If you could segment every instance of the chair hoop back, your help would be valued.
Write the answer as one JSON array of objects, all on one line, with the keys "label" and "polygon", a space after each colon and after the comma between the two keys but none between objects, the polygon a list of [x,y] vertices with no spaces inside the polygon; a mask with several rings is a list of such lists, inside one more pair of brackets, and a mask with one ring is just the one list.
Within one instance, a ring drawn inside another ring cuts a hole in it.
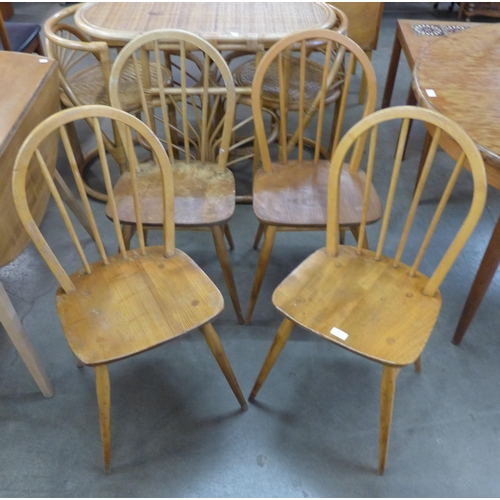
[{"label": "chair hoop back", "polygon": [[[124,104],[120,101],[119,88],[120,76],[127,64],[131,64],[138,80],[142,103],[142,110],[146,123],[162,138],[170,158],[178,158],[181,154],[185,156],[184,161],[188,163],[193,159],[203,163],[207,161],[214,162],[217,157],[219,168],[225,168],[231,144],[236,102],[236,93],[234,81],[230,69],[220,53],[208,42],[196,35],[183,30],[162,30],[149,31],[140,35],[126,45],[115,60],[110,74],[110,98],[112,106],[122,109]],[[153,61],[157,75],[172,73],[172,83],[166,86],[161,78],[152,78],[149,61]],[[156,122],[163,122],[164,134],[157,130]],[[216,82],[214,76],[216,72],[222,77],[223,85]],[[159,115],[154,114],[154,109],[159,109]]]},{"label": "chair hoop back", "polygon": [[139,234],[139,253],[145,255],[146,251],[141,221],[141,209],[138,199],[138,192],[135,172],[139,163],[132,139],[132,132],[139,135],[153,156],[161,173],[164,218],[163,227],[163,251],[166,258],[175,254],[175,237],[173,179],[170,163],[161,144],[152,131],[143,123],[135,117],[123,111],[114,109],[108,106],[93,105],[70,108],[59,112],[51,116],[41,123],[29,134],[18,153],[13,171],[12,187],[16,209],[24,227],[63,289],[69,293],[75,289],[73,283],[52,251],[36,224],[29,208],[26,190],[26,181],[28,168],[40,168],[79,255],[85,272],[90,273],[91,268],[65,206],[54,182],[55,173],[50,171],[40,150],[40,146],[47,137],[59,132],[77,188],[103,264],[107,265],[109,261],[88,197],[86,193],[67,131],[67,126],[72,126],[76,120],[85,120],[92,125],[96,138],[98,152],[108,195],[108,202],[113,207],[112,218],[121,255],[124,259],[133,258],[130,252],[126,252],[119,221],[103,136],[99,119],[107,119],[117,124],[124,142],[124,151],[131,174],[133,188],[134,206]]},{"label": "chair hoop back", "polygon": [[[341,126],[346,108],[346,102],[355,62],[359,61],[367,80],[367,95],[362,115],[364,117],[374,111],[376,103],[376,77],[369,58],[357,44],[341,33],[329,30],[316,29],[298,32],[284,38],[273,45],[263,57],[256,70],[252,86],[252,111],[263,169],[269,172],[271,168],[271,156],[267,143],[262,110],[263,104],[263,85],[269,70],[278,74],[273,77],[279,87],[280,104],[279,108],[280,122],[280,140],[281,160],[285,165],[288,160],[288,154],[293,148],[298,147],[299,161],[302,161],[305,131],[310,123],[314,126],[313,117],[318,114],[317,124],[311,138],[315,141],[314,160],[318,162],[321,151],[321,140],[324,130],[325,105],[336,100],[338,104],[338,115],[335,128],[332,132],[331,151],[334,151],[340,138]],[[293,124],[291,133],[287,133],[288,115],[291,111],[298,112],[298,127]],[[309,81],[308,72],[315,69],[315,86],[308,92]],[[319,64],[313,58],[321,52],[325,55]],[[298,97],[294,97],[294,106],[290,106],[292,90],[298,93]],[[290,83],[292,73],[297,81],[293,89]],[[350,54],[348,67],[345,69],[345,57]],[[353,170],[357,168],[354,161]]]},{"label": "chair hoop back", "polygon": [[[378,111],[366,117],[351,128],[340,142],[333,156],[330,170],[328,188],[327,235],[326,252],[334,256],[338,253],[339,208],[338,203],[342,167],[351,148],[355,149],[371,135],[366,169],[367,187],[371,184],[373,176],[378,126],[383,123],[393,120],[402,120],[401,132],[398,139],[397,149],[375,257],[377,261],[382,254],[400,171],[405,146],[411,120],[420,120],[433,130],[433,139],[414,193],[404,227],[393,262],[395,268],[399,265],[422,193],[432,165],[441,135],[448,134],[462,150],[447,183],[411,269],[410,276],[415,275],[463,166],[468,166],[472,174],[474,186],[472,202],[468,213],[455,237],[432,274],[423,292],[433,297],[476,225],[485,206],[487,189],[486,176],[483,160],[475,144],[461,127],[450,119],[434,111],[412,106],[399,106]],[[360,256],[363,252],[363,237],[366,227],[366,209],[368,205],[369,190],[365,189],[363,209],[357,252]]]}]

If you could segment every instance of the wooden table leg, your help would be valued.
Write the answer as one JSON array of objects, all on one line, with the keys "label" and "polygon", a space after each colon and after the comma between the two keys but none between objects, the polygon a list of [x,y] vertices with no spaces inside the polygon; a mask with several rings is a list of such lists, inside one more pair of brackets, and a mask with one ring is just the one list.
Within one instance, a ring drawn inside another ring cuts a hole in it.
[{"label": "wooden table leg", "polygon": [[22,325],[2,284],[0,282],[0,322],[4,327],[6,331],[18,352],[34,379],[42,393],[46,397],[52,397],[54,393],[52,385],[46,374],[44,369]]},{"label": "wooden table leg", "polygon": [[486,292],[500,262],[500,217],[497,222],[473,283],[463,310],[452,341],[453,344],[458,345],[461,341],[481,302]]},{"label": "wooden table leg", "polygon": [[393,47],[392,53],[387,76],[382,102],[381,108],[383,109],[389,107],[392,96],[395,80],[399,62],[401,50],[402,47],[399,38],[399,27],[396,32]]}]

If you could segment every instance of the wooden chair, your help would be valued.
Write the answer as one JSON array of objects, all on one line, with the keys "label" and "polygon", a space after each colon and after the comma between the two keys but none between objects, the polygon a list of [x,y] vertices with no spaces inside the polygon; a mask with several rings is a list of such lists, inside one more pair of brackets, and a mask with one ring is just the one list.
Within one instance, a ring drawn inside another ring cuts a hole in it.
[{"label": "wooden chair", "polygon": [[[328,207],[326,247],[315,252],[294,270],[276,289],[273,296],[273,305],[285,316],[251,393],[250,400],[255,398],[295,325],[300,326],[345,349],[383,365],[381,389],[379,474],[384,472],[392,414],[396,379],[401,368],[413,363],[420,372],[420,357],[438,316],[441,305],[439,287],[481,216],[486,200],[486,178],[482,158],[473,142],[459,126],[444,116],[432,111],[404,105],[379,111],[363,119],[345,135],[333,156],[328,184]],[[370,133],[370,145],[367,163],[367,182],[373,178],[378,128],[386,122],[402,118],[403,122],[376,251],[363,248],[363,235],[368,221],[369,189],[365,189],[358,247],[339,245],[337,234],[340,226],[343,163],[350,149],[359,145]],[[416,192],[410,201],[404,192],[401,199],[407,200],[408,216],[399,209],[390,222],[403,228],[400,240],[388,231],[396,189],[410,119],[419,119],[437,128]],[[433,162],[440,136],[445,134],[453,138],[462,151],[437,206],[428,226],[419,222],[412,226],[421,196]],[[474,183],[473,197],[470,209],[459,230],[443,255],[443,245],[428,246],[464,162],[470,165]],[[432,269],[434,263],[439,262],[428,278],[418,270],[427,250],[426,269]],[[405,256],[414,263],[408,265],[401,259],[407,243],[412,247],[405,250]],[[393,258],[387,257],[389,247],[396,251]],[[418,248],[417,237],[421,244]]]},{"label": "wooden chair", "polygon": [[[99,104],[106,105],[110,104],[108,92],[109,78],[112,63],[110,50],[106,42],[92,41],[71,23],[72,17],[80,5],[76,4],[61,10],[48,18],[44,26],[44,33],[47,39],[47,54],[58,61],[61,92],[61,101],[64,108],[85,105]],[[123,74],[120,90],[123,109],[132,113],[140,109],[141,105],[139,90],[132,68],[128,67]],[[76,131],[69,129],[70,137],[75,146],[75,152],[81,173],[90,165],[98,155],[98,150],[92,150],[84,156],[81,151],[80,147],[76,148],[79,143]],[[123,152],[120,144],[117,140],[117,131],[113,130],[111,138],[104,136],[106,147],[117,163],[121,172],[123,169]],[[87,193],[97,200],[107,201],[106,189],[100,190],[85,182]],[[169,80],[169,75],[163,74],[165,81]],[[152,68],[153,77],[156,81],[156,75]]]},{"label": "wooden chair", "polygon": [[[364,51],[351,40],[342,34],[327,30],[312,30],[294,34],[278,42],[266,53],[257,69],[252,89],[252,110],[262,166],[255,174],[253,186],[253,209],[260,224],[254,245],[256,249],[263,233],[264,243],[260,254],[245,322],[250,322],[270,256],[276,232],[280,230],[324,230],[326,223],[328,160],[321,160],[320,155],[336,149],[341,133],[354,63],[359,60],[367,79],[367,98],[362,111],[363,117],[374,111],[376,102],[376,82],[373,68]],[[340,193],[341,215],[340,225],[342,233],[349,228],[357,238],[366,175],[358,170],[360,149],[355,160],[342,171],[342,188]],[[271,150],[266,141],[266,131],[261,106],[267,105],[264,83],[268,68],[272,66],[278,70],[279,93],[280,136],[276,162],[271,160]],[[322,136],[330,131],[325,125],[325,111],[332,82],[337,80],[342,73],[342,85],[329,145],[327,150],[321,145]],[[326,49],[321,53],[316,51],[316,58],[322,56],[321,62],[314,62],[321,69],[319,83],[308,95],[304,90],[307,84],[306,62],[310,43],[321,45]],[[368,214],[368,223],[376,222],[381,217],[381,208],[377,195],[373,191]],[[293,105],[289,104],[288,82],[292,64],[297,68],[295,78],[299,83]],[[312,158],[308,157],[305,147],[308,143],[314,146]],[[344,57],[350,53],[348,66],[344,73]]]},{"label": "wooden chair", "polygon": [[11,21],[5,22],[0,11],[0,41],[2,45],[1,49],[15,52],[36,53],[44,57],[44,52],[39,33],[41,28],[40,25],[34,23],[14,22]]},{"label": "wooden chair", "polygon": [[[153,348],[196,328],[200,329],[242,408],[246,408],[246,404],[218,337],[210,322],[223,310],[223,298],[219,291],[206,275],[186,254],[175,248],[173,187],[170,163],[160,142],[142,122],[128,113],[105,106],[94,105],[71,108],[51,116],[34,129],[20,149],[13,175],[13,189],[17,210],[26,230],[60,284],[56,297],[56,304],[62,327],[70,347],[79,361],[95,369],[105,471],[109,473],[111,460],[110,439],[110,388],[108,364]],[[42,171],[81,261],[82,269],[68,275],[56,257],[33,220],[27,202],[25,181],[29,165]],[[93,127],[110,204],[113,208],[113,221],[119,248],[119,254],[109,254],[104,247],[116,248],[117,242],[109,230],[109,222],[100,233],[80,173],[66,127],[78,120],[89,120]],[[125,250],[110,174],[102,128],[110,125],[110,119],[122,129],[127,165],[130,169],[139,236],[139,248],[129,251]],[[39,147],[47,137],[55,133],[60,134],[81,199],[95,238],[96,248],[82,247],[74,227],[54,184]],[[163,244],[159,246],[146,246],[142,235],[141,208],[138,198],[137,174],[138,160],[132,141],[132,133],[140,134],[143,143],[153,156],[160,172],[163,219]],[[99,256],[97,261],[90,263],[85,252]]]},{"label": "wooden chair", "polygon": [[[112,106],[121,109],[125,108],[120,92],[123,69],[132,66],[140,83],[143,120],[161,139],[172,161],[175,199],[175,224],[177,228],[194,229],[206,229],[211,231],[222,270],[239,323],[244,322],[228,254],[224,241],[224,233],[233,246],[227,222],[235,210],[235,183],[233,175],[226,167],[230,147],[236,100],[235,87],[229,68],[220,54],[212,45],[195,35],[179,30],[155,30],[139,36],[123,48],[113,66],[110,78],[110,95]],[[142,163],[138,176],[140,191],[140,201],[144,206],[142,223],[149,228],[161,226],[163,218],[158,168],[152,161]],[[127,246],[136,223],[133,207],[130,173],[126,171],[117,182],[115,190],[119,220],[124,224]],[[169,86],[158,86],[151,78],[148,62],[155,60],[156,72],[173,70],[173,83]],[[218,85],[212,76],[215,69],[222,75],[223,85]],[[111,207],[108,203],[106,214],[111,215]]]}]

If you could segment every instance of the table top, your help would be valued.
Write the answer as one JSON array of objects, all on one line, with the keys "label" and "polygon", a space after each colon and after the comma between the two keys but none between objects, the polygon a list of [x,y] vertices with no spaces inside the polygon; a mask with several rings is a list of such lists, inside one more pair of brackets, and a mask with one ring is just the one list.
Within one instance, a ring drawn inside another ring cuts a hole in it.
[{"label": "table top", "polygon": [[414,69],[414,87],[418,101],[421,105],[438,111],[451,118],[463,127],[477,145],[486,162],[500,169],[500,134],[498,130],[500,122],[500,26],[496,24],[485,24],[440,39],[428,45],[423,51]]},{"label": "table top", "polygon": [[83,4],[75,13],[75,23],[85,33],[95,39],[106,41],[111,45],[123,45],[141,33],[162,28],[171,28],[187,30],[197,34],[220,48],[221,44],[236,44],[261,43],[270,45],[287,35],[296,31],[317,28],[331,28],[337,19],[334,10],[324,3],[313,2],[205,2],[140,2],[120,3],[104,2]]},{"label": "table top", "polygon": [[418,59],[422,50],[430,43],[441,38],[449,36],[461,29],[466,29],[481,26],[481,23],[450,21],[451,20],[444,21],[405,19],[397,19],[398,36],[410,68],[413,69],[415,63]]}]

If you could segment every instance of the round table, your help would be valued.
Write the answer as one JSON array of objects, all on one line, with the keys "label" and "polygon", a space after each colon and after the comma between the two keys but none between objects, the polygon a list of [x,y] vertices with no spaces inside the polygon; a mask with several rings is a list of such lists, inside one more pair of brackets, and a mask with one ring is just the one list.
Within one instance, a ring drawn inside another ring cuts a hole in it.
[{"label": "round table", "polygon": [[139,2],[121,3],[121,2],[84,3],[75,13],[75,24],[85,33],[95,39],[102,40],[113,46],[124,45],[140,33],[162,28],[183,29],[194,33],[209,41],[221,50],[228,46],[239,45],[250,49],[258,44],[271,45],[288,34],[305,29],[330,28],[335,24],[336,18],[334,10],[324,3],[314,2],[236,2]]},{"label": "round table", "polygon": [[[451,118],[461,125],[475,142],[484,159],[488,184],[500,190],[500,26],[496,24],[487,24],[459,32],[435,41],[424,50],[414,69],[414,88],[418,102],[423,106],[433,109]],[[482,299],[500,262],[500,217],[496,225],[468,297],[453,339],[455,345],[460,342]],[[440,144],[452,157],[456,158],[455,145],[449,140],[445,140]]]}]

